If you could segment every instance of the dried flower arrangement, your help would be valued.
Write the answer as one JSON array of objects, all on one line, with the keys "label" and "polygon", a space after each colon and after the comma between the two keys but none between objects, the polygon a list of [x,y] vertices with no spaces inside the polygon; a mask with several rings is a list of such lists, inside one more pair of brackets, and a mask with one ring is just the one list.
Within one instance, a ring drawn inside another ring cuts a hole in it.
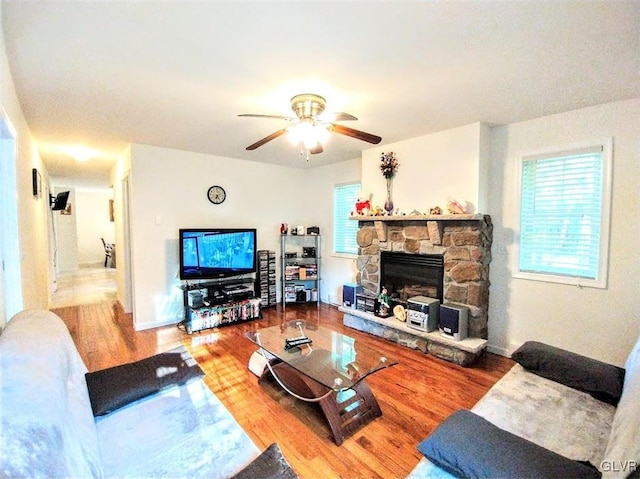
[{"label": "dried flower arrangement", "polygon": [[399,166],[399,163],[396,157],[394,152],[388,152],[386,153],[382,152],[380,162],[381,160],[380,168],[383,175],[387,180],[393,178]]}]

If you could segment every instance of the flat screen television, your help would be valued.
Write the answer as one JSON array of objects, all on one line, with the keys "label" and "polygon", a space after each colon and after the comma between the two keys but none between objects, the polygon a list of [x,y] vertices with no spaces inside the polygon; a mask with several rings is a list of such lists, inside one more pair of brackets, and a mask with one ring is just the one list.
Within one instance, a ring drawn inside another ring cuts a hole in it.
[{"label": "flat screen television", "polygon": [[66,210],[68,200],[70,193],[70,191],[59,192],[54,198],[51,194],[50,197],[51,209],[54,211]]},{"label": "flat screen television", "polygon": [[256,229],[242,228],[232,229],[220,228],[200,229],[179,229],[180,279],[185,280],[195,280],[218,279],[255,273],[256,269],[257,246]]}]

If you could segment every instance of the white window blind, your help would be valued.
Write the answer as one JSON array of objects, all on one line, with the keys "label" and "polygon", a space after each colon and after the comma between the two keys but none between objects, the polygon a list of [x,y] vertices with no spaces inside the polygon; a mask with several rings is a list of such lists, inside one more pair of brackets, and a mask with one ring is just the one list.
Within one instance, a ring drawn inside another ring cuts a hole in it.
[{"label": "white window blind", "polygon": [[607,252],[602,250],[602,246],[608,243],[601,241],[608,231],[603,231],[604,200],[606,164],[603,145],[547,155],[523,158],[521,180],[521,213],[519,271],[526,273],[536,273],[597,281],[604,272],[600,271],[603,257]]},{"label": "white window blind", "polygon": [[350,213],[354,209],[358,194],[361,188],[360,182],[349,184],[337,185],[334,187],[333,230],[333,245],[334,253],[345,254],[357,254],[358,250],[356,237],[358,229],[358,222],[354,220],[350,220]]}]

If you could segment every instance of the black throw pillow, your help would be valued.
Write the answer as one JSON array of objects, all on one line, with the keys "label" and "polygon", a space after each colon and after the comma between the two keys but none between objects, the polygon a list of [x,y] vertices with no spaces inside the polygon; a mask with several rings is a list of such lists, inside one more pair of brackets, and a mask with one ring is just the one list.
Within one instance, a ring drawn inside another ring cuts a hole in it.
[{"label": "black throw pillow", "polygon": [[600,478],[599,471],[557,454],[534,443],[499,428],[483,418],[469,411],[463,410],[451,415],[435,429],[433,433],[418,445],[419,451],[433,463],[457,477],[472,478],[548,478],[552,479],[565,478]]},{"label": "black throw pillow", "polygon": [[229,479],[298,479],[297,475],[293,470],[284,457],[277,443],[270,444],[270,446],[248,465]]},{"label": "black throw pillow", "polygon": [[623,387],[625,372],[622,368],[539,342],[533,341],[527,341],[510,356],[523,367],[532,373],[589,394],[596,399],[615,405],[619,402]]},{"label": "black throw pillow", "polygon": [[97,371],[85,375],[94,416],[100,416],[108,414],[132,402],[155,393],[165,388],[186,383],[189,379],[201,377],[205,375],[196,362],[183,346],[171,350],[139,361]]}]

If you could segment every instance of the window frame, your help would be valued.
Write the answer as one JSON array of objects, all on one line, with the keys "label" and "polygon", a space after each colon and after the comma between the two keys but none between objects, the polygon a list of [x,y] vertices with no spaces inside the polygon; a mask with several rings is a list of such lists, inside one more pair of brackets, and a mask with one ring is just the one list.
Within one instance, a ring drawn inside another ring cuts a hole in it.
[{"label": "window frame", "polygon": [[[597,141],[565,145],[519,154],[518,161],[516,191],[516,210],[517,220],[515,226],[516,240],[514,244],[515,250],[512,267],[514,272],[514,278],[584,287],[606,289],[608,281],[609,248],[610,232],[612,184],[613,158],[613,147],[611,137]],[[522,204],[522,192],[523,169],[525,161],[556,158],[579,152],[577,151],[602,147],[602,178],[600,224],[598,271],[597,278],[593,279],[575,276],[554,274],[543,272],[520,271]]]},{"label": "window frame", "polygon": [[[352,259],[357,258],[358,254],[357,249],[355,253],[341,252],[336,251],[336,236],[338,233],[337,225],[335,221],[336,207],[336,190],[341,187],[356,185],[359,193],[361,190],[361,181],[352,181],[350,182],[340,183],[334,184],[333,188],[332,211],[332,226],[333,226],[331,255],[337,257]],[[358,228],[358,224],[355,220],[347,219],[345,221],[353,222],[356,229]],[[355,208],[355,200],[353,205]]]}]

